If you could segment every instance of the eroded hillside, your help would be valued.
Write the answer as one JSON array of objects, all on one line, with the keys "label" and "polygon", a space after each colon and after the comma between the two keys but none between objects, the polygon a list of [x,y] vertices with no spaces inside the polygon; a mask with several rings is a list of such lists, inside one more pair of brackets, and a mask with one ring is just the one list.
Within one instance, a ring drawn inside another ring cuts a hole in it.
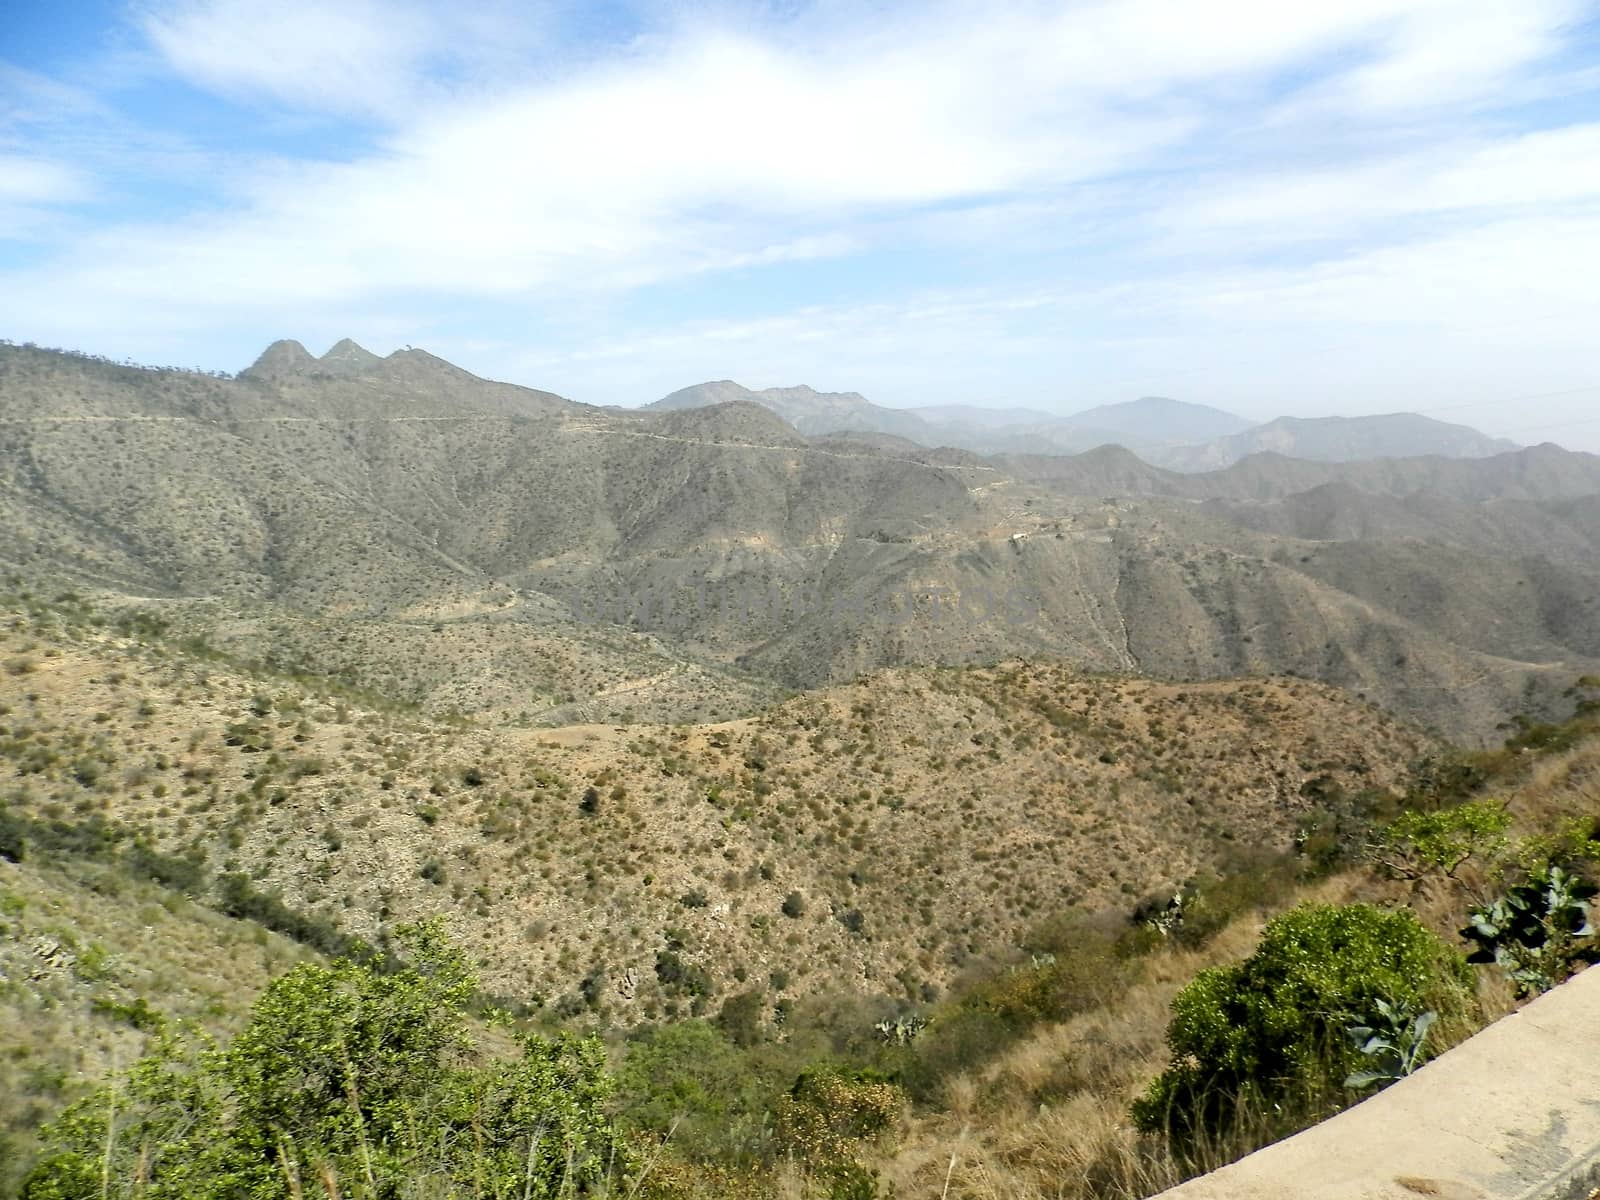
[{"label": "eroded hillside", "polygon": [[223,658],[99,622],[72,600],[26,603],[9,617],[3,652],[4,751],[11,811],[74,828],[103,821],[196,869],[195,891],[216,904],[224,874],[331,930],[378,941],[400,921],[447,912],[499,993],[571,1013],[593,1008],[626,1023],[754,989],[768,1006],[836,991],[920,999],[1019,938],[1032,921],[1064,907],[1120,910],[1239,849],[1284,849],[1319,796],[1392,788],[1436,743],[1330,688],[1295,680],[1164,684],[1018,662],[971,670],[894,670],[793,700],[747,720],[700,726],[575,726],[551,731],[441,722],[275,676],[245,673]]},{"label": "eroded hillside", "polygon": [[321,361],[282,343],[238,379],[145,370],[35,349],[0,346],[0,560],[28,579],[68,578],[154,604],[162,617],[247,657],[318,663],[437,713],[459,708],[546,723],[635,717],[696,721],[755,712],[780,689],[834,685],[883,666],[983,663],[1014,656],[1053,658],[1088,670],[1195,679],[1292,673],[1341,686],[1461,741],[1491,742],[1508,711],[1554,711],[1566,679],[1600,667],[1600,576],[1589,519],[1600,461],[1546,447],[1476,461],[1419,459],[1331,465],[1260,455],[1213,475],[1173,476],[1112,448],[1069,459],[983,459],[847,438],[807,440],[766,408],[744,401],[680,411],[607,411],[480,379],[416,350],[381,359],[343,343]]}]

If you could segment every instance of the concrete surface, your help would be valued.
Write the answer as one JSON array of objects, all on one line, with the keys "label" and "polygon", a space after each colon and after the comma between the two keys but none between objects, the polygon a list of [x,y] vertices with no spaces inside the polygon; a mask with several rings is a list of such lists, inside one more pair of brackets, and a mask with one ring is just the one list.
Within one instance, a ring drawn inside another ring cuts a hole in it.
[{"label": "concrete surface", "polygon": [[1589,1200],[1600,1192],[1600,966],[1584,972],[1378,1094],[1316,1126],[1221,1169],[1160,1194],[1171,1200],[1414,1200]]}]

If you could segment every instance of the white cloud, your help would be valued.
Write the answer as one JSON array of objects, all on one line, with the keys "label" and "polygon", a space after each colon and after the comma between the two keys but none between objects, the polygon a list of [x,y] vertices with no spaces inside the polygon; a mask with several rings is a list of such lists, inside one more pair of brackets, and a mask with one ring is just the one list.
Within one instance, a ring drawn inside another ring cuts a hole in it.
[{"label": "white cloud", "polygon": [[378,0],[339,0],[335,3],[306,0],[184,0],[146,9],[141,24],[152,45],[179,75],[200,87],[234,97],[265,98],[294,105],[339,111],[378,112],[394,107],[411,87],[436,35],[441,34],[425,10],[413,4]]},{"label": "white cloud", "polygon": [[79,171],[58,162],[26,156],[0,153],[0,244],[8,240],[36,237],[55,223],[57,210],[62,206],[86,199],[91,193],[90,185]]},{"label": "white cloud", "polygon": [[1214,233],[1270,241],[1333,237],[1419,215],[1478,218],[1512,212],[1558,214],[1573,207],[1600,208],[1600,124],[1580,124],[1490,140],[1473,139],[1426,147],[1406,155],[1388,154],[1339,166],[1297,171],[1276,171],[1242,179],[1226,175],[1197,186],[1168,208],[1160,220],[1178,238]]},{"label": "white cloud", "polygon": [[[1303,346],[1340,329],[1366,344],[1377,325],[1430,330],[1417,354],[1447,376],[1464,360],[1443,331],[1452,320],[1472,329],[1550,307],[1556,322],[1526,337],[1568,367],[1594,304],[1579,285],[1600,188],[1600,125],[1527,132],[1467,125],[1454,117],[1527,82],[1564,43],[1578,0],[1366,0],[1300,5],[1273,0],[1098,0],[821,8],[783,23],[659,17],[651,36],[561,57],[549,52],[546,6],[516,24],[503,4],[467,18],[416,1],[174,0],[143,9],[142,27],[164,63],[187,82],[234,99],[374,119],[379,140],[345,161],[260,161],[237,165],[209,208],[80,230],[39,268],[0,274],[0,322],[23,334],[117,352],[214,342],[223,330],[258,340],[356,314],[410,342],[433,314],[462,326],[471,310],[526,313],[534,329],[575,301],[685,276],[912,247],[937,269],[939,257],[1024,259],[1030,250],[1082,249],[1083,273],[1042,288],[1038,276],[994,276],[979,296],[809,306],[787,318],[592,331],[568,348],[502,352],[500,369],[559,367],[597,399],[642,398],[636,382],[705,361],[713,348],[777,381],[824,360],[839,386],[878,386],[888,400],[961,399],[997,376],[1032,398],[1054,377],[1110,400],[1133,390],[1176,390],[1168,363],[1232,353],[1242,378],[1257,337]],[[1261,272],[1253,243],[1360,237],[1356,250]]]},{"label": "white cloud", "polygon": [[81,199],[87,192],[87,186],[76,171],[60,163],[17,155],[0,154],[0,203],[54,204]]},{"label": "white cloud", "polygon": [[1488,95],[1514,71],[1555,51],[1564,27],[1581,15],[1582,5],[1574,0],[1437,0],[1400,21],[1384,55],[1343,80],[1335,89],[1355,105],[1372,110],[1472,102]]}]

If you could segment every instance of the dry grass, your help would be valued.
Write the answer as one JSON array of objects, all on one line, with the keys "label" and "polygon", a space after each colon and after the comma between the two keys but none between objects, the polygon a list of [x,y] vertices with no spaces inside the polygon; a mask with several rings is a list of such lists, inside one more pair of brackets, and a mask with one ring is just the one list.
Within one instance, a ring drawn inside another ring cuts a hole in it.
[{"label": "dry grass", "polygon": [[[1270,1141],[1279,1133],[1270,1120],[1248,1116],[1220,1142],[1201,1149],[1194,1163],[1178,1163],[1160,1139],[1139,1134],[1128,1121],[1129,1104],[1168,1063],[1164,1037],[1172,997],[1202,969],[1247,958],[1271,913],[1259,911],[1234,922],[1201,949],[1164,948],[1142,960],[1138,979],[1106,1007],[1039,1029],[977,1072],[949,1082],[940,1111],[914,1114],[896,1151],[876,1165],[901,1197],[940,1196],[955,1200],[1134,1200],[1169,1187],[1202,1170],[1224,1165]],[[1303,902],[1336,903],[1383,899],[1384,883],[1363,872],[1349,872],[1300,888],[1273,910]],[[1510,1011],[1510,986],[1485,974],[1482,995],[1487,1020]],[[1471,1033],[1472,1029],[1446,1032],[1446,1046]]]},{"label": "dry grass", "polygon": [[[921,1003],[958,977],[1002,963],[1032,925],[1069,907],[1123,911],[1241,845],[1288,844],[1307,802],[1301,784],[1324,776],[1349,789],[1399,783],[1406,764],[1434,743],[1325,687],[1291,680],[1175,685],[1077,675],[1062,666],[1008,664],[992,669],[884,672],[855,685],[811,694],[748,720],[705,726],[594,726],[550,732],[427,719],[314,688],[91,629],[34,627],[19,619],[0,652],[33,643],[39,670],[0,682],[14,796],[27,811],[75,820],[98,814],[144,831],[167,852],[200,847],[213,868],[243,871],[291,905],[368,939],[425,914],[446,912],[494,991],[628,1023],[684,1011],[696,1000],[657,984],[657,956],[673,929],[685,960],[708,973],[713,994],[766,989],[768,1004],[839,991]],[[805,898],[802,917],[782,912],[792,892]],[[604,979],[580,998],[580,983],[599,971]]]}]

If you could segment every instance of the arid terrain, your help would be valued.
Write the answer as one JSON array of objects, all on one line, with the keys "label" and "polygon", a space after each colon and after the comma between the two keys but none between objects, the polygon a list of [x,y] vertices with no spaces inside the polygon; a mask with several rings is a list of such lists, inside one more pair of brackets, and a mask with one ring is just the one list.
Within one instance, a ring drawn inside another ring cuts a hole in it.
[{"label": "arid terrain", "polygon": [[1547,446],[1475,459],[1427,458],[1324,464],[1258,454],[1213,474],[1173,475],[1112,446],[1068,458],[997,458],[802,434],[753,402],[664,411],[603,410],[476,378],[417,350],[379,359],[343,342],[323,360],[280,342],[237,379],[131,368],[47,351],[0,346],[0,555],[22,579],[42,575],[120,594],[244,657],[315,665],[435,711],[483,711],[548,724],[621,719],[693,720],[752,715],[783,690],[840,684],[881,666],[990,663],[1017,656],[1177,680],[1288,673],[1337,685],[1455,740],[1489,742],[1510,711],[1551,711],[1562,688],[1600,662],[1600,587],[1594,521],[1600,459]]},{"label": "arid terrain", "polygon": [[[1232,1130],[1199,1156],[1129,1124],[1129,1105],[1163,1068],[1165,1013],[1196,972],[1245,957],[1271,917],[1299,903],[1403,905],[1448,937],[1483,890],[1536,862],[1592,860],[1594,682],[1600,650],[1600,459],[1547,446],[1475,456],[1309,461],[1260,452],[1216,470],[1178,474],[1110,445],[1073,456],[983,455],[851,425],[804,434],[753,399],[608,410],[478,378],[417,350],[380,359],[345,341],[320,359],[280,341],[238,378],[132,367],[33,347],[0,346],[0,1028],[8,1032],[5,1187],[21,1179],[49,1119],[179,1024],[226,1040],[249,1028],[249,1001],[294,965],[349,958],[399,971],[407,927],[438,917],[478,972],[475,1004],[528,1031],[587,1030],[605,1037],[621,1083],[613,1115],[630,1137],[667,1140],[655,1195],[746,1195],[893,1184],[903,1195],[1140,1196],[1339,1106],[1324,1094]],[[1464,874],[1397,870],[1390,822],[1483,802],[1504,799],[1510,827]],[[793,1132],[794,1103],[821,1062],[898,1114],[840,1150]],[[1441,1038],[1458,1039],[1514,1003],[1503,977],[1486,978]]]}]

